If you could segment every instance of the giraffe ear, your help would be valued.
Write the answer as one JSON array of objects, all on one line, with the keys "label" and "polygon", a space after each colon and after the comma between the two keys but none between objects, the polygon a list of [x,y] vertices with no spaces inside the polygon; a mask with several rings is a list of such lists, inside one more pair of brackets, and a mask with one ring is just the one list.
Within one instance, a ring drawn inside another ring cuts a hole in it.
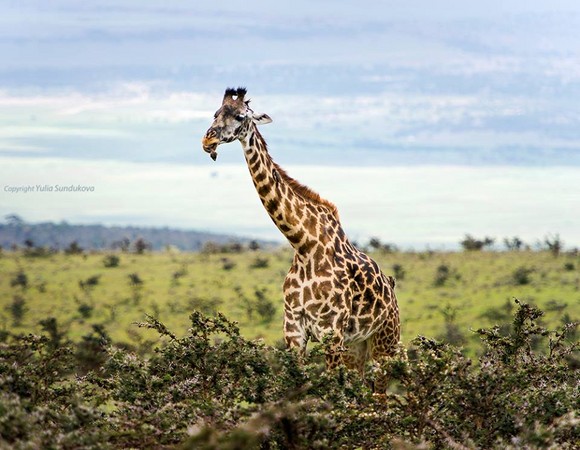
[{"label": "giraffe ear", "polygon": [[257,113],[259,114],[253,113],[252,118],[253,122],[258,125],[262,125],[267,124],[272,122],[272,119],[266,114],[261,113],[263,114]]}]

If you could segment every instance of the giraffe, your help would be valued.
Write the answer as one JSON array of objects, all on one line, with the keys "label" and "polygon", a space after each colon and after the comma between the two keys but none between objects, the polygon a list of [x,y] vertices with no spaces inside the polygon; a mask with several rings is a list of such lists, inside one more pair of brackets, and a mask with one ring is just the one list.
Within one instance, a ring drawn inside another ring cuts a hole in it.
[{"label": "giraffe", "polygon": [[377,361],[394,354],[400,338],[400,325],[394,278],[383,274],[375,261],[352,245],[342,228],[336,206],[288,175],[270,156],[266,143],[256,126],[269,123],[273,120],[266,114],[256,114],[250,107],[245,88],[227,88],[221,106],[215,114],[213,123],[202,139],[203,149],[216,161],[218,145],[240,140],[249,171],[261,202],[274,223],[287,239],[294,250],[293,262],[283,284],[284,300],[284,339],[288,348],[297,350],[303,356],[308,340],[319,341],[329,339],[329,349],[326,355],[327,368],[333,368],[341,364],[357,369],[364,375],[364,367],[368,358]]}]

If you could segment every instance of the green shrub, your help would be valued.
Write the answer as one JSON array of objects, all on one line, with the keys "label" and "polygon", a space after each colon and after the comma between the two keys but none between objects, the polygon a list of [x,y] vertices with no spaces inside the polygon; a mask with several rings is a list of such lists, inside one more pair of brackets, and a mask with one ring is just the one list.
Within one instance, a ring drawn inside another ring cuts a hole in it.
[{"label": "green shrub", "polygon": [[[210,318],[195,311],[190,317],[190,329],[181,338],[152,316],[138,326],[157,331],[161,339],[154,353],[144,356],[111,344],[105,328],[97,326],[77,344],[68,340],[53,318],[43,321],[43,336],[9,334],[0,344],[0,442],[1,448],[109,448],[255,449],[454,448],[504,449],[509,448],[574,448],[580,438],[579,416],[578,367],[571,364],[580,344],[569,339],[578,324],[567,324],[553,332],[537,324],[543,312],[519,301],[512,321],[502,333],[499,326],[476,331],[483,347],[479,359],[470,360],[454,346],[421,336],[393,357],[378,364],[369,364],[365,383],[359,374],[341,367],[330,371],[324,368],[325,343],[314,347],[307,356],[242,338],[236,325],[220,315]],[[390,390],[384,395],[373,395],[367,384],[386,374],[390,380]]]},{"label": "green shrub", "polygon": [[79,300],[77,300],[78,306],[77,310],[82,318],[84,319],[88,319],[91,317],[94,310],[94,305],[90,303],[83,302]]},{"label": "green shrub", "polygon": [[569,271],[574,271],[575,269],[575,264],[572,262],[566,262],[564,265],[564,270]]},{"label": "green shrub", "polygon": [[128,275],[129,281],[129,285],[131,290],[133,303],[137,304],[141,301],[142,297],[142,293],[144,285],[144,282],[138,274],[139,273],[132,273]]},{"label": "green shrub", "polygon": [[234,261],[229,258],[223,258],[221,259],[222,265],[222,269],[226,271],[229,271],[235,268],[236,264]]},{"label": "green shrub", "polygon": [[394,264],[392,267],[393,271],[393,275],[397,281],[401,281],[405,279],[406,272],[404,268],[401,264]]},{"label": "green shrub", "polygon": [[512,277],[514,284],[519,285],[525,285],[531,283],[531,279],[530,275],[534,272],[534,269],[532,268],[521,266],[513,272]]},{"label": "green shrub", "polygon": [[11,280],[10,283],[11,287],[19,287],[23,289],[27,289],[29,284],[28,281],[28,277],[26,273],[22,270],[19,270],[14,276]]},{"label": "green shrub", "polygon": [[12,302],[8,305],[6,307],[12,318],[13,326],[20,326],[28,309],[25,298],[19,295],[14,295]]},{"label": "green shrub", "polygon": [[[578,324],[570,324],[558,331],[549,331],[537,325],[537,320],[542,314],[540,310],[519,302],[509,334],[500,333],[500,326],[478,330],[485,350],[474,370],[472,361],[464,357],[451,346],[425,338],[415,339],[408,361],[399,359],[389,362],[390,374],[404,386],[404,414],[407,431],[438,446],[454,447],[454,443],[462,443],[470,448],[506,448],[516,441],[518,448],[543,448],[549,445],[560,448],[571,448],[580,435],[574,413],[580,400],[576,387],[577,374],[567,365],[567,356],[578,350],[578,342],[566,343],[566,335]],[[533,350],[535,339],[543,340],[542,350]]]},{"label": "green shrub", "polygon": [[461,346],[465,344],[467,340],[464,334],[461,329],[456,322],[457,313],[459,309],[448,304],[445,307],[440,309],[440,313],[441,312],[444,318],[445,328],[445,333],[437,337],[449,344],[457,346]]},{"label": "green shrub", "polygon": [[103,264],[105,268],[114,268],[119,266],[120,262],[120,257],[117,255],[112,254],[105,256],[103,260]]},{"label": "green shrub", "polygon": [[95,287],[99,284],[101,275],[95,275],[90,277],[85,280],[80,280],[79,282],[79,286],[83,291],[88,292],[89,292]]},{"label": "green shrub", "polygon": [[256,257],[252,263],[251,262],[250,268],[255,269],[267,268],[269,265],[269,259],[265,257]]},{"label": "green shrub", "polygon": [[441,287],[445,285],[448,281],[453,280],[458,280],[461,278],[457,271],[445,264],[442,264],[437,267],[433,284],[437,287]]},{"label": "green shrub", "polygon": [[172,280],[171,282],[172,286],[176,286],[179,285],[181,278],[187,277],[188,273],[187,266],[183,265],[178,271],[173,272],[172,276]]},{"label": "green shrub", "polygon": [[256,288],[254,294],[255,292],[255,310],[265,323],[269,323],[272,321],[276,313],[276,307],[274,302],[268,297],[266,289],[263,288],[261,289]]}]

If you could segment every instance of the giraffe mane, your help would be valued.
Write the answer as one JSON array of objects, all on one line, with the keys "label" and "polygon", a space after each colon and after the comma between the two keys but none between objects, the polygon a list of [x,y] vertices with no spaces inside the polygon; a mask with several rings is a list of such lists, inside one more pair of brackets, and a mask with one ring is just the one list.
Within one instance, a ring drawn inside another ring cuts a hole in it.
[{"label": "giraffe mane", "polygon": [[306,200],[323,206],[329,209],[333,216],[339,221],[338,209],[335,204],[323,198],[316,192],[307,186],[301,183],[288,175],[286,171],[280,167],[277,163],[273,162],[274,166],[283,180],[288,184],[294,193]]}]

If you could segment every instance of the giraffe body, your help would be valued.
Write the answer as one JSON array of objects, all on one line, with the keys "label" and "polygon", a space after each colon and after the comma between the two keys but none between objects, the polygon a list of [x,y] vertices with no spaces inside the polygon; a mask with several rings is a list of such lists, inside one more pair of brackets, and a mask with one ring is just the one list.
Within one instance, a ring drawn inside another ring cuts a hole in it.
[{"label": "giraffe body", "polygon": [[241,142],[247,164],[259,197],[270,217],[295,250],[293,261],[283,286],[284,296],[284,338],[288,347],[304,352],[309,340],[320,341],[330,335],[330,349],[327,355],[327,366],[334,367],[342,362],[363,372],[365,362],[370,358],[376,360],[393,355],[400,338],[399,314],[394,288],[394,279],[383,274],[375,261],[352,245],[342,229],[337,209],[334,205],[292,178],[272,160],[265,142],[256,125],[272,121],[266,114],[254,114],[245,98],[245,89],[227,89],[222,106],[216,113],[214,122],[202,140],[203,148],[215,160],[217,156],[217,146],[237,139]]}]

